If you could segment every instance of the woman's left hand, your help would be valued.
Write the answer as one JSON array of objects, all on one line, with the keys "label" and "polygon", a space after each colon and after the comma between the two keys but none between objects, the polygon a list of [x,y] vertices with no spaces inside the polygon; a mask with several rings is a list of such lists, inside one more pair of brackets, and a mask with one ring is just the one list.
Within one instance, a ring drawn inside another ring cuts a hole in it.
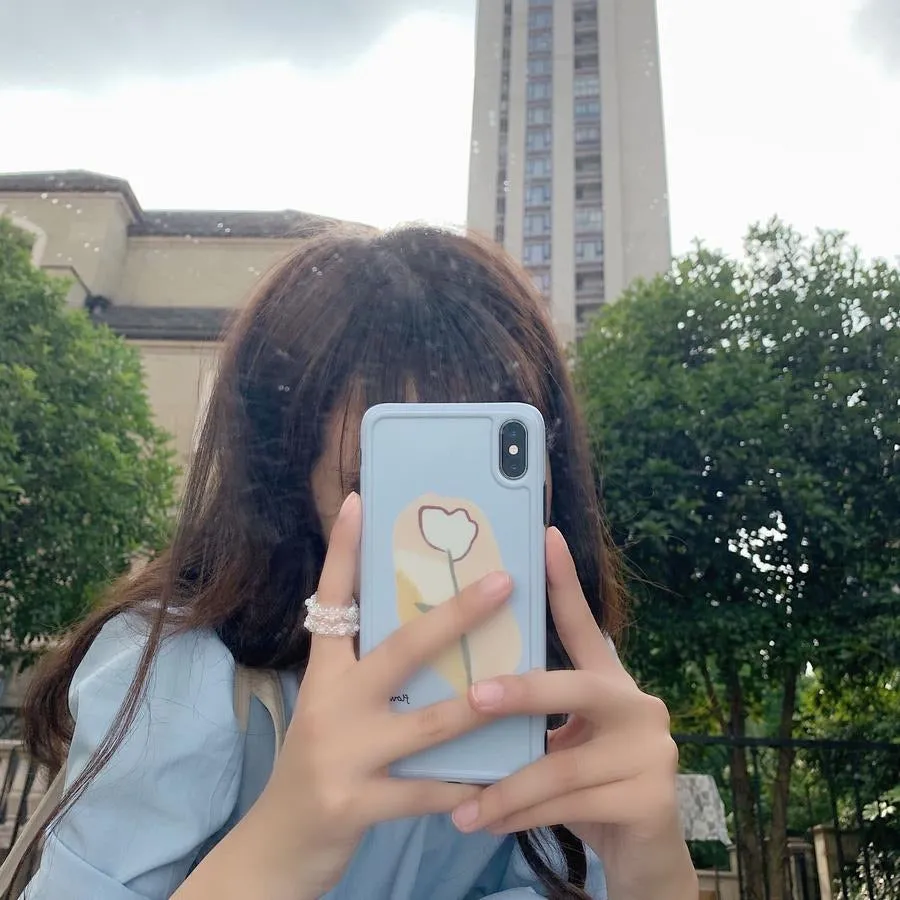
[{"label": "woman's left hand", "polygon": [[610,900],[653,900],[661,896],[676,899],[697,897],[696,877],[683,839],[676,797],[677,748],[671,737],[668,712],[662,701],[641,691],[622,666],[595,621],[582,591],[572,557],[560,532],[552,527],[547,534],[546,560],[551,612],[560,637],[576,669],[559,671],[536,671],[520,676],[506,676],[473,685],[468,699],[477,710],[501,716],[569,713],[567,723],[549,734],[547,756],[484,790],[479,799],[465,803],[454,812],[454,823],[464,832],[486,829],[501,834],[562,824],[591,847],[603,861]]}]

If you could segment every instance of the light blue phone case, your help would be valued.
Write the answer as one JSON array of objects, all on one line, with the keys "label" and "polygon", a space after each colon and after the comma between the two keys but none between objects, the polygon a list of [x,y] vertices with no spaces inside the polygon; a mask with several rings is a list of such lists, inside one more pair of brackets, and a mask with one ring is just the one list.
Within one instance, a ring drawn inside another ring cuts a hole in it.
[{"label": "light blue phone case", "polygon": [[[371,407],[361,425],[361,492],[363,508],[360,650],[364,655],[398,628],[492,570],[502,569],[510,573],[514,583],[512,598],[495,617],[449,648],[438,660],[398,689],[391,706],[400,713],[466,694],[469,684],[498,674],[518,674],[546,666],[546,593],[544,543],[545,427],[539,410],[524,404],[490,403],[486,404],[390,404]],[[509,717],[394,764],[392,775],[469,783],[493,783],[541,757],[545,751],[546,717]],[[514,419],[527,427],[527,471],[520,479],[510,481],[500,471],[500,427]]]}]

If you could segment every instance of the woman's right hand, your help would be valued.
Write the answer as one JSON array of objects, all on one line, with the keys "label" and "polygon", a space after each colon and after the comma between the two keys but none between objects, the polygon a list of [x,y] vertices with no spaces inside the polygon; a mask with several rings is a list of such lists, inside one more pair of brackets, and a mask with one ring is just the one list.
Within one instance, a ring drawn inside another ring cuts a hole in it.
[{"label": "woman's right hand", "polygon": [[[282,751],[260,800],[226,840],[231,846],[229,854],[263,853],[256,873],[270,887],[261,891],[258,882],[254,896],[302,900],[321,897],[339,881],[364,831],[377,822],[447,812],[480,793],[481,788],[429,780],[389,778],[388,765],[397,760],[458,736],[490,721],[489,715],[474,711],[466,698],[457,698],[405,713],[391,712],[389,700],[403,683],[447,647],[494,613],[511,594],[511,579],[504,573],[494,573],[397,631],[359,661],[356,657],[353,638],[312,635],[310,657]],[[351,605],[358,565],[361,516],[359,496],[348,496],[333,529],[317,595],[321,606],[345,607]]]}]

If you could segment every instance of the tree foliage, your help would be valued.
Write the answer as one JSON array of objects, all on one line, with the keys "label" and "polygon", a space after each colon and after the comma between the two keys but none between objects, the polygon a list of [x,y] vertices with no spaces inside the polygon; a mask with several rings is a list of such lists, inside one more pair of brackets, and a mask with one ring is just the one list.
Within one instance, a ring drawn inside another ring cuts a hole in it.
[{"label": "tree foliage", "polygon": [[8,662],[81,615],[110,578],[124,571],[135,557],[160,547],[167,533],[176,473],[166,435],[153,422],[138,353],[106,328],[95,327],[83,312],[65,309],[66,285],[31,266],[29,237],[0,217],[0,523],[0,662]]},{"label": "tree foliage", "polygon": [[[676,717],[742,738],[752,723],[770,717],[774,697],[777,737],[791,737],[796,719],[798,680],[811,666],[824,696],[897,668],[900,561],[900,271],[884,262],[866,263],[840,233],[821,233],[809,240],[776,220],[750,230],[739,262],[699,246],[663,277],[634,286],[619,302],[602,310],[579,349],[575,372],[603,476],[604,499],[616,536],[632,568],[636,608],[629,660],[641,678],[670,701]],[[786,829],[790,752],[780,758],[774,815]],[[735,754],[732,777],[740,781],[741,754]]]}]

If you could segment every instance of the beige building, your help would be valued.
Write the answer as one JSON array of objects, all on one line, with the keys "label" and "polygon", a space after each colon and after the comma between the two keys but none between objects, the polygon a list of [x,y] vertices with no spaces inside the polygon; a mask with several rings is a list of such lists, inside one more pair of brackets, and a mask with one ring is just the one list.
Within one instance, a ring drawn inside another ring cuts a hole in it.
[{"label": "beige building", "polygon": [[232,312],[244,302],[258,280],[305,236],[323,226],[330,220],[298,212],[144,211],[127,182],[88,171],[0,175],[0,213],[35,235],[33,258],[47,272],[70,279],[69,305],[85,309],[138,347],[142,354],[149,393],[159,424],[173,434],[181,464],[189,462],[195,426],[214,370],[219,337]]},{"label": "beige building", "polygon": [[494,238],[525,264],[549,301],[559,335],[568,341],[577,335],[587,316],[606,301],[615,299],[637,276],[653,276],[669,268],[670,234],[655,0],[480,0],[478,7],[475,90],[468,212],[468,226]]}]

